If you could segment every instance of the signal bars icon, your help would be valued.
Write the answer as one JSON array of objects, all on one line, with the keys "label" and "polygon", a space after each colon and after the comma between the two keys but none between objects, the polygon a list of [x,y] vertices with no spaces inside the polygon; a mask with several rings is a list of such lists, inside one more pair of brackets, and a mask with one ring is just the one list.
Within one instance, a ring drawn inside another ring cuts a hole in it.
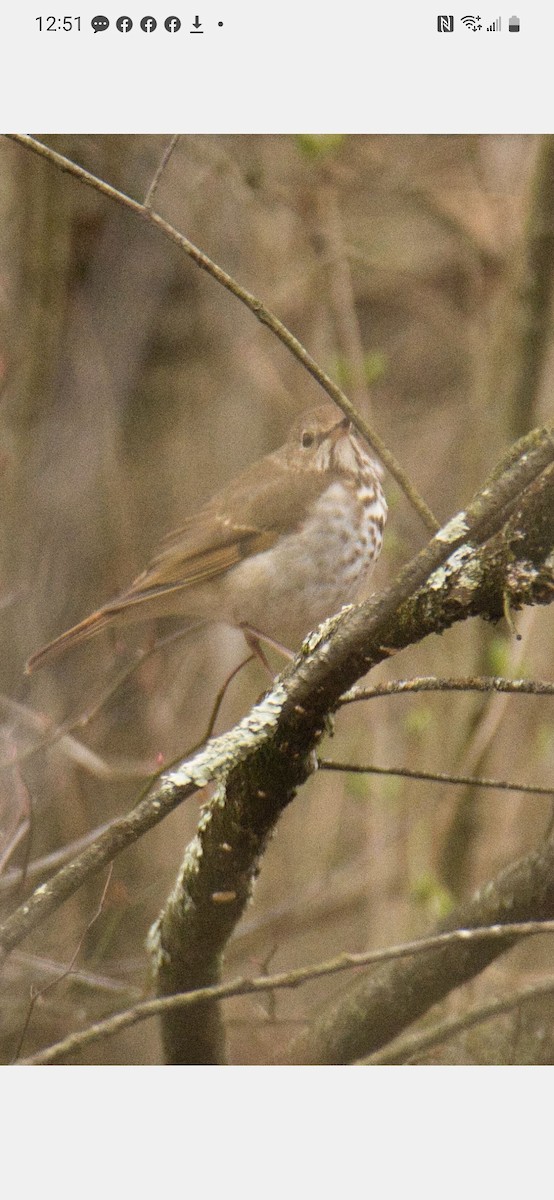
[{"label": "signal bars icon", "polygon": [[[482,29],[481,17],[468,14],[460,18],[462,25],[469,31],[476,32]],[[454,15],[437,15],[437,26],[438,32],[448,32],[450,33],[454,31]],[[520,17],[516,16],[510,16],[508,23],[508,28],[509,32],[519,32],[521,27]],[[502,21],[499,15],[494,21],[485,27],[487,32],[500,32],[502,27]]]}]

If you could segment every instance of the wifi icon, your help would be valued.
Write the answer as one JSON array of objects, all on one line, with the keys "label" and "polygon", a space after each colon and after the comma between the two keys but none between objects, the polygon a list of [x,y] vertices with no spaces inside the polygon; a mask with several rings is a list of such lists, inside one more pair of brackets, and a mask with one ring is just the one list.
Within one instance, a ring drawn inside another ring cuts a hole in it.
[{"label": "wifi icon", "polygon": [[482,29],[481,20],[480,16],[465,15],[461,19],[462,24],[468,29],[474,32]]}]

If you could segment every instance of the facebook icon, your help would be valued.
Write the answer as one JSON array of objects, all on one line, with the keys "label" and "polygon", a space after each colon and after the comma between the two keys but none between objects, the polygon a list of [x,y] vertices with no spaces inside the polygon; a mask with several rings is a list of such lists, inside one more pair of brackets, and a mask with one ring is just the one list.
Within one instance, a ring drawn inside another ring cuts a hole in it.
[{"label": "facebook icon", "polygon": [[181,27],[181,21],[178,17],[174,16],[170,16],[165,19],[164,25],[167,32],[174,33],[178,32]]},{"label": "facebook icon", "polygon": [[144,32],[151,33],[155,30],[157,26],[157,22],[155,18],[151,16],[146,16],[141,19],[140,24],[141,28]]},{"label": "facebook icon", "polygon": [[131,18],[127,16],[122,16],[117,19],[116,24],[118,31],[126,33],[132,29],[133,23]]}]

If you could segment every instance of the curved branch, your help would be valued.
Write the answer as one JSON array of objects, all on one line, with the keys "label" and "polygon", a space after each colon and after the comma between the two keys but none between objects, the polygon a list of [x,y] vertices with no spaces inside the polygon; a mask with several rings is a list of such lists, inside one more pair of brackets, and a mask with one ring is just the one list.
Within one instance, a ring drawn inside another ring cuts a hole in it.
[{"label": "curved branch", "polygon": [[320,769],[336,772],[359,774],[372,774],[412,779],[417,781],[432,782],[443,784],[459,786],[471,786],[482,788],[518,792],[524,794],[553,798],[554,794],[554,786],[550,788],[534,785],[521,784],[512,781],[493,779],[477,776],[465,776],[405,768],[377,766],[372,764],[366,765],[343,763],[325,759],[318,759],[318,765]]},{"label": "curved branch", "polygon": [[523,1004],[554,994],[554,980],[550,978],[540,983],[508,993],[503,999],[494,1000],[468,1011],[461,1017],[446,1019],[424,1033],[418,1033],[406,1038],[386,1049],[359,1061],[358,1065],[389,1065],[406,1063],[422,1053],[439,1045],[478,1024],[483,1023],[520,1008]]},{"label": "curved branch", "polygon": [[[304,1064],[343,1064],[359,1060],[379,1050],[454,989],[477,975],[498,956],[514,945],[514,939],[508,932],[495,941],[460,944],[453,943],[414,957],[386,965],[368,976],[333,1003],[291,1047],[287,1061]],[[439,926],[437,932],[463,927],[483,926],[490,922],[505,924],[542,918],[549,921],[554,917],[554,840],[550,841],[491,879],[465,904],[457,908]]]},{"label": "curved branch", "polygon": [[[219,789],[205,810],[173,892],[150,937],[159,992],[165,994],[213,983],[218,977],[222,951],[249,898],[261,854],[281,813],[315,766],[313,752],[322,735],[328,713],[338,707],[342,694],[374,665],[404,647],[469,616],[481,614],[493,619],[502,616],[507,596],[512,606],[550,602],[554,593],[552,548],[554,543],[554,441],[550,429],[535,432],[512,450],[465,512],[458,514],[403,571],[395,584],[384,596],[340,613],[309,638],[293,665],[241,723],[175,770],[169,771],[131,813],[117,820],[95,844],[36,891],[0,928],[0,949],[6,951],[17,944],[89,877],[197,790],[216,778]],[[214,1060],[221,1056],[220,1034],[212,1003],[198,1017],[197,1027],[176,1020],[167,1034],[170,1061]]]},{"label": "curved branch", "polygon": [[188,239],[149,207],[148,201],[140,203],[34,138],[26,135],[9,134],[5,136],[48,161],[63,172],[71,175],[113,201],[131,211],[151,225],[183,250],[196,264],[245,305],[253,315],[280,340],[352,422],[374,450],[420,516],[427,529],[433,532],[439,528],[439,523],[404,471],[378,434],[363,420],[345,394],[323,370],[286,326],[256,297],[241,285]]},{"label": "curved branch", "polygon": [[505,939],[508,934],[519,940],[539,934],[554,934],[554,921],[530,922],[470,929],[458,929],[418,941],[363,953],[343,953],[334,959],[287,971],[245,979],[240,978],[215,986],[152,1000],[140,1001],[131,1007],[105,1018],[86,1029],[73,1034],[25,1059],[20,1065],[44,1065],[59,1062],[95,1042],[112,1037],[123,1030],[145,1020],[176,1010],[190,1010],[208,1001],[217,1001],[241,996],[299,987],[314,980],[362,967],[394,961],[451,944]]},{"label": "curved branch", "polygon": [[[247,903],[261,856],[279,816],[313,767],[313,751],[323,732],[327,715],[339,705],[342,692],[372,666],[408,644],[470,615],[502,616],[507,594],[513,603],[547,603],[554,595],[551,565],[545,566],[554,545],[554,443],[549,430],[526,440],[520,458],[510,453],[505,470],[498,470],[465,513],[457,515],[405,569],[396,584],[384,597],[347,611],[323,625],[306,643],[291,673],[283,678],[283,705],[271,739],[265,739],[221,780],[219,790],[202,818],[196,837],[188,848],[177,882],[149,938],[159,993],[165,995],[213,984],[219,979],[223,950]],[[207,1003],[185,1020],[180,1012],[168,1013],[162,1022],[167,1062],[214,1063],[223,1059],[223,1035],[218,1007]]]},{"label": "curved branch", "polygon": [[340,706],[342,707],[352,703],[395,695],[402,695],[425,692],[460,691],[493,692],[535,696],[554,695],[554,682],[530,679],[510,679],[494,676],[461,677],[449,678],[429,676],[403,680],[386,681],[373,687],[353,688],[341,697]]}]

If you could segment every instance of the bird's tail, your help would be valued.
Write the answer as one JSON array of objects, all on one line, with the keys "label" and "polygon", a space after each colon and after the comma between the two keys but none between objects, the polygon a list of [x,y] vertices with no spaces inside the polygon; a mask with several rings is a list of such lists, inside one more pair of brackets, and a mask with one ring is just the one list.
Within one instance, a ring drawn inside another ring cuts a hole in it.
[{"label": "bird's tail", "polygon": [[115,620],[119,609],[106,607],[93,612],[86,618],[41,648],[30,657],[25,668],[26,674],[30,674],[39,668],[51,662],[67,650],[94,637]]}]

